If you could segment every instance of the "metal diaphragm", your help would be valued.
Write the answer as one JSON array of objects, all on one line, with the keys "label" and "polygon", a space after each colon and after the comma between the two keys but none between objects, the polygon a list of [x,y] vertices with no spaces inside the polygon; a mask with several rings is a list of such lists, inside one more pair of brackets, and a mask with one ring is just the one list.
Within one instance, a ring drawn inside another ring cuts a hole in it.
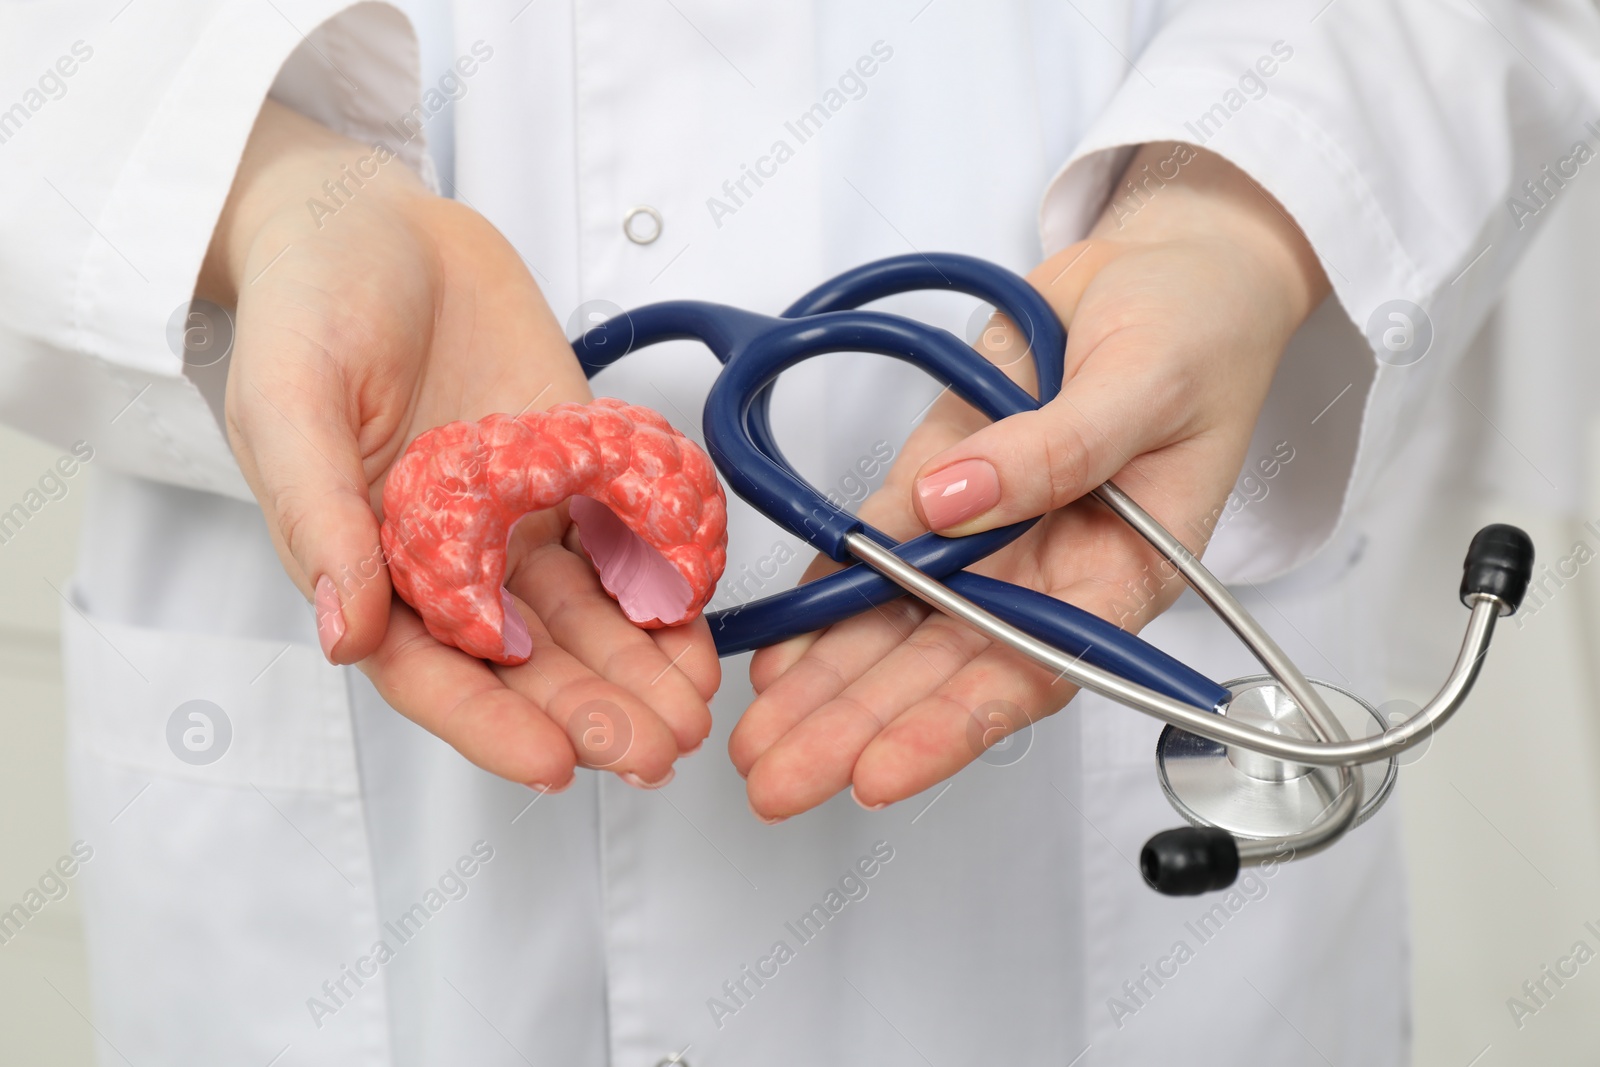
[{"label": "metal diaphragm", "polygon": [[[1190,824],[1221,828],[1243,839],[1269,839],[1302,833],[1323,818],[1338,791],[1338,769],[1297,764],[1200,737],[1168,725],[1156,744],[1159,781],[1170,803]],[[1221,714],[1270,732],[1314,742],[1318,737],[1296,702],[1271,676],[1259,674],[1225,683],[1233,696]],[[1389,726],[1376,709],[1351,692],[1325,682],[1311,680],[1352,741],[1383,733]],[[1393,757],[1351,768],[1362,797],[1356,825],[1370,817],[1390,795],[1398,771]]]}]

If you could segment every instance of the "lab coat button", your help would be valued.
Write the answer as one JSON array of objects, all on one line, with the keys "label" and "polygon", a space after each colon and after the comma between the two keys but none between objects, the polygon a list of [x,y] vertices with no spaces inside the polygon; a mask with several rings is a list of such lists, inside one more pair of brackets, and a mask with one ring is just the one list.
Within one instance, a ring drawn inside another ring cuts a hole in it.
[{"label": "lab coat button", "polygon": [[647,245],[657,240],[661,234],[663,227],[663,218],[659,211],[647,205],[641,205],[630,209],[623,217],[623,229],[627,238],[636,244]]}]

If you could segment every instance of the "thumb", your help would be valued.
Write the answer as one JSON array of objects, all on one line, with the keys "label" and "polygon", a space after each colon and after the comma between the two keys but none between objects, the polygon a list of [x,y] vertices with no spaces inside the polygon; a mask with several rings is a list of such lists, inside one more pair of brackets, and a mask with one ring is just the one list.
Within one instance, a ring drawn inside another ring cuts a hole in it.
[{"label": "thumb", "polygon": [[[290,377],[229,383],[229,430],[240,465],[261,506],[283,566],[300,589],[314,604],[320,645],[330,662],[344,664],[359,661],[377,649],[387,629],[391,588],[379,541],[379,522],[373,510],[354,425],[342,396],[316,393],[317,385],[335,383],[324,373],[295,384]],[[294,365],[279,351],[280,368]]]},{"label": "thumb", "polygon": [[[985,427],[926,462],[916,476],[913,495],[915,508],[928,529],[950,536],[967,535],[1036,517],[1071,503],[1113,476],[1136,457],[1170,441],[1181,398],[1170,382],[1129,378],[1126,365],[1113,371],[1096,371],[1090,360],[1058,395],[1038,410],[1019,413]],[[1116,359],[1103,362],[1116,368]]]}]

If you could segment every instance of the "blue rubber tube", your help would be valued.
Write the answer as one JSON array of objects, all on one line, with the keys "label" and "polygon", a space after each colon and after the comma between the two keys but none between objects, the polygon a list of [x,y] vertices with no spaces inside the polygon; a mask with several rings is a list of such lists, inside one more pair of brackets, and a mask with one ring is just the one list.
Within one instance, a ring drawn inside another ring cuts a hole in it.
[{"label": "blue rubber tube", "polygon": [[[1050,306],[1021,277],[972,257],[929,253],[877,261],[839,276],[803,297],[777,319],[707,303],[684,301],[649,305],[596,326],[573,344],[588,375],[644,346],[671,339],[700,339],[725,366],[706,401],[704,427],[708,450],[729,488],[785,528],[840,562],[850,558],[843,539],[852,532],[866,533],[988,611],[1074,657],[1206,711],[1214,709],[1230,697],[1226,689],[1145,642],[1091,613],[1041,593],[963,570],[1015,540],[1037,519],[957,539],[928,533],[900,545],[834,505],[797,473],[776,444],[769,418],[772,384],[783,370],[813,356],[832,351],[873,352],[905,360],[925,370],[995,420],[1041,404],[951,334],[902,317],[856,310],[863,304],[905,291],[941,289],[977,296],[1004,310],[1028,338],[1043,403],[1060,390],[1065,333]],[[812,583],[707,615],[720,656],[736,654],[832,625],[904,594],[897,585],[858,562]]]}]

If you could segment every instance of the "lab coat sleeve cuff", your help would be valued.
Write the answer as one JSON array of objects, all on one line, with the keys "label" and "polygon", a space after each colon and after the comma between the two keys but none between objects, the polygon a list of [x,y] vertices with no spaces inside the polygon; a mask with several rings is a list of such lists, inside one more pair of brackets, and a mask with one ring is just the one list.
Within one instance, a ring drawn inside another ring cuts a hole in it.
[{"label": "lab coat sleeve cuff", "polygon": [[[1570,152],[1596,102],[1596,76],[1579,60],[1574,31],[1594,40],[1594,14],[1556,5],[1542,13],[1492,4],[1486,20],[1369,5],[1334,7],[1314,27],[1296,26],[1274,42],[1275,7],[1244,2],[1238,7],[1191,4],[1158,33],[1111,102],[1046,188],[1038,221],[1047,256],[1084,237],[1110,203],[1134,194],[1116,185],[1137,145],[1171,141],[1198,145],[1229,160],[1272,195],[1303,232],[1331,282],[1333,296],[1300,330],[1285,353],[1241,475],[1205,557],[1224,580],[1258,582],[1275,578],[1347,543],[1384,465],[1410,437],[1409,419],[1427,395],[1448,388],[1447,372],[1464,352],[1533,232],[1507,205],[1523,179]],[[1408,322],[1427,343],[1421,354],[1388,349],[1385,331]],[[1463,88],[1437,74],[1471,68],[1483,79]],[[1382,82],[1372,72],[1392,67],[1394,77]],[[1297,456],[1288,466],[1270,460],[1288,452]],[[1278,481],[1266,486],[1259,475],[1270,468]]]},{"label": "lab coat sleeve cuff", "polygon": [[89,438],[113,463],[142,476],[253,500],[220,426],[220,376],[213,375],[209,402],[183,364],[178,334],[215,226],[263,99],[270,96],[352,138],[370,143],[382,140],[428,179],[432,178],[421,136],[400,140],[385,128],[408,113],[419,98],[418,44],[405,15],[386,3],[310,2],[232,3],[213,9],[190,5],[202,21],[168,74],[102,203],[83,207],[95,228],[77,271],[69,333],[56,339],[70,360],[87,362],[77,377],[86,392],[67,414],[83,425],[61,436]]}]

